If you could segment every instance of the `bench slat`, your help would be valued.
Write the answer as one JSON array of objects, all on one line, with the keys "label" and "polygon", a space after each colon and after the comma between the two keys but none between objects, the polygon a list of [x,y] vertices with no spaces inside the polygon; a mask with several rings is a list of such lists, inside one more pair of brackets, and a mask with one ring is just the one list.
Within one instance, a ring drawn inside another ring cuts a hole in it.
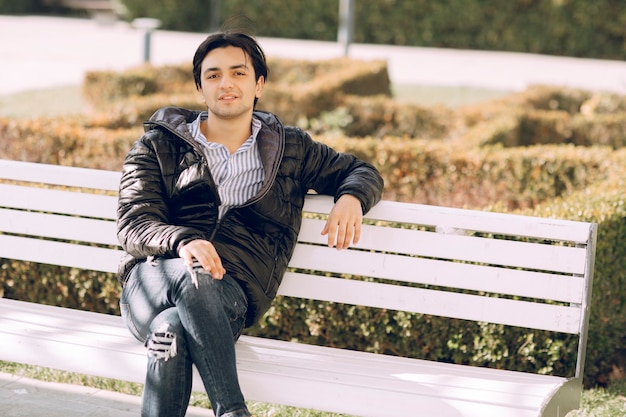
[{"label": "bench slat", "polygon": [[[364,225],[363,238],[356,248],[380,250],[385,249],[390,252],[407,253],[436,258],[453,259],[526,268],[557,271],[566,273],[585,274],[585,249],[552,245],[548,253],[543,246],[529,243],[451,235],[428,232],[418,232],[400,229],[376,227]],[[62,213],[111,219],[116,211],[117,205],[117,197],[75,193],[57,190],[48,190],[0,184],[0,206]],[[325,238],[319,234],[324,225],[322,220],[305,219],[301,232],[300,239],[321,244],[325,244]],[[468,245],[464,242],[468,239],[475,239],[474,243]],[[460,249],[455,253],[455,247]],[[474,250],[468,250],[468,246]]]},{"label": "bench slat", "polygon": [[[442,259],[452,259],[473,262],[575,274],[584,274],[586,265],[586,249],[581,247],[568,247],[507,240],[445,234],[387,227],[379,227],[364,225],[361,239],[355,248],[407,254]],[[325,221],[310,219],[302,225],[299,240],[323,245],[327,243],[327,237],[320,234]]]},{"label": "bench slat", "polygon": [[9,235],[0,235],[0,258],[5,258],[78,268],[103,272],[116,272],[122,255],[120,250],[89,246],[38,239],[32,239]]},{"label": "bench slat", "polygon": [[[374,307],[425,313],[457,318],[464,318],[518,326],[575,333],[579,330],[580,311],[574,307],[548,305],[538,308],[526,302],[421,289],[386,285],[351,280],[317,277],[291,273],[286,273],[278,294],[291,296],[370,306]],[[4,235],[0,235],[0,257],[115,273],[122,251],[110,249]],[[464,313],[459,312],[459,306],[463,306]],[[472,315],[464,310],[473,310]],[[501,309],[506,309],[507,313],[503,313]]]},{"label": "bench slat", "polygon": [[[535,272],[527,272],[528,275],[535,276],[537,280],[527,279],[525,287],[511,286],[521,291],[506,290],[506,281],[501,275],[519,275],[521,271],[493,268],[494,274],[501,276],[492,278],[493,287],[473,285],[469,288],[462,282],[477,283],[474,279],[463,279],[463,275],[478,267],[467,264],[451,265],[447,268],[463,269],[457,273],[460,278],[454,281],[441,282],[439,276],[432,277],[430,281],[421,277],[422,272],[428,274],[433,263],[441,264],[444,262],[433,260],[387,256],[382,256],[380,269],[387,272],[385,276],[373,271],[362,271],[364,275],[391,279],[395,276],[407,281],[425,283],[436,285],[452,285],[460,288],[473,289],[506,294],[543,298],[562,301],[580,302],[582,280],[570,281],[573,286],[561,285],[569,279],[565,276],[551,276]],[[9,210],[0,210],[0,228],[10,233],[39,235],[61,239],[85,241],[104,244],[117,245],[114,222],[103,221]],[[375,255],[342,250],[339,254],[332,250],[321,247],[308,249],[317,255],[298,257],[303,248],[296,249],[291,265],[300,268],[313,268],[320,265],[319,259],[325,259],[324,265],[335,259],[335,269],[342,266],[343,270],[325,268],[332,272],[347,272],[355,267],[370,265]],[[395,240],[401,242],[394,250],[407,252],[406,248],[424,248],[427,253],[412,250],[407,251],[414,254],[425,255],[437,258],[450,257],[454,254],[452,245],[447,244],[431,245],[432,239],[441,238],[446,239],[453,236],[423,232],[423,242],[408,244],[402,236]],[[323,221],[305,218],[300,239],[324,244],[324,237],[320,236],[319,231],[323,225]],[[366,242],[357,246],[378,249],[384,248],[390,241],[390,236],[378,238],[380,228],[368,227],[364,233]],[[60,194],[64,198],[68,192],[17,187],[27,192],[20,194],[28,200],[38,202],[29,206],[33,208],[43,208],[42,199],[36,197],[32,191]],[[556,247],[558,251],[567,250],[573,253],[574,258],[584,260],[584,248],[572,248]],[[511,255],[517,266],[524,266],[521,261],[526,258],[523,251],[513,251]],[[557,264],[558,256],[551,253],[542,257],[542,264]],[[492,250],[478,250],[474,253],[482,257],[471,261],[490,262],[482,255],[491,254]],[[106,196],[102,196],[109,206],[116,201],[115,197]],[[554,282],[561,282],[559,286],[546,285],[546,281],[538,281],[550,278]],[[367,256],[367,262],[354,261],[349,258],[351,252],[356,259]],[[534,263],[528,267],[537,267],[537,256],[530,255],[530,261]],[[419,272],[418,277],[405,273],[397,273],[403,270]],[[495,241],[491,239],[482,239],[492,249]],[[73,199],[65,210],[74,211],[75,203]],[[390,234],[408,232],[400,229],[389,229]],[[19,204],[19,198],[12,204],[23,207],[28,204]],[[507,247],[501,250],[507,256]],[[94,197],[86,194],[85,198],[90,199]],[[576,294],[576,299],[567,294]],[[86,210],[81,210],[82,214],[86,214]],[[478,271],[479,276],[485,271]],[[104,214],[91,212],[87,214]],[[461,254],[467,258],[467,253]],[[422,268],[417,267],[422,262]]]},{"label": "bench slat", "polygon": [[[589,238],[589,225],[584,222],[544,218],[489,212],[483,212],[471,210],[387,201],[381,201],[365,215],[366,219],[405,223],[435,227],[442,226],[464,230],[539,238],[586,243]],[[312,195],[307,197],[304,210],[308,212],[327,214],[332,206],[332,201],[327,200],[324,196]]]},{"label": "bench slat", "polygon": [[0,159],[0,178],[12,180],[57,185],[61,185],[85,188],[93,188],[118,192],[121,173],[96,169],[44,164]]},{"label": "bench slat", "polygon": [[[542,398],[550,387],[555,389],[565,383],[565,378],[558,381],[555,377],[535,378],[541,375],[531,375],[528,380],[515,372],[437,363],[418,360],[414,361],[369,353],[337,350],[322,347],[273,341],[265,348],[262,340],[255,339],[250,346],[244,336],[238,351],[238,368],[243,375],[251,368],[250,377],[256,377],[247,394],[252,398],[272,398],[276,402],[313,408],[323,408],[318,398],[326,398],[339,406],[331,411],[358,413],[363,416],[397,415],[458,416],[461,409],[464,416],[537,416]],[[303,399],[293,400],[293,385],[302,386],[305,393],[316,392],[309,396],[308,403],[302,404]],[[341,410],[341,403],[349,398],[350,403],[360,403],[357,411],[354,406]],[[263,383],[263,374],[280,376],[272,378],[278,385]],[[248,355],[241,354],[250,349],[255,356],[248,369]],[[391,410],[387,409],[387,402],[381,407],[380,394],[389,399]],[[332,389],[328,382],[330,378],[336,387]],[[242,382],[246,390],[247,377]],[[414,414],[408,410],[418,410],[419,414]]]},{"label": "bench slat", "polygon": [[535,303],[517,300],[439,291],[427,289],[388,285],[378,283],[349,280],[288,272],[279,290],[280,295],[374,307],[477,321],[576,334],[580,331],[580,320],[582,313],[580,307]]},{"label": "bench slat", "polygon": [[0,209],[0,230],[10,233],[45,237],[65,240],[86,242],[107,245],[119,246],[116,236],[116,226],[114,221],[109,221],[42,213]]},{"label": "bench slat", "polygon": [[145,348],[137,341],[128,337],[129,333],[124,327],[119,317],[68,309],[59,312],[56,307],[40,305],[33,306],[29,303],[0,299],[1,310],[0,321],[3,328],[4,345],[12,348],[2,352],[3,360],[22,362],[27,358],[26,363],[50,367],[50,363],[54,363],[54,368],[69,371],[136,382],[144,382],[146,359]]},{"label": "bench slat", "polygon": [[99,195],[58,190],[29,187],[4,184],[0,184],[0,207],[13,208],[46,212],[50,212],[106,219],[115,219],[117,207],[117,197],[113,196]]},{"label": "bench slat", "polygon": [[[298,244],[290,263],[290,267],[308,270],[320,270],[340,274],[358,275],[366,277],[385,279],[395,281],[487,292],[492,293],[581,304],[584,291],[584,278],[577,276],[552,274],[514,269],[479,265],[371,252],[348,250],[338,251],[334,248]],[[321,264],[320,259],[325,260]]]}]

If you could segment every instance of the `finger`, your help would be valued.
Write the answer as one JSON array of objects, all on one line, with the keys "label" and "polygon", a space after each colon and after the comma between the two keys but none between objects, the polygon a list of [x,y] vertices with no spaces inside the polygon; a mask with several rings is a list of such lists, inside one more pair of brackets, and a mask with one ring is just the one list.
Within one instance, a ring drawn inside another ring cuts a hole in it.
[{"label": "finger", "polygon": [[339,249],[343,249],[349,245],[350,233],[349,228],[344,224],[339,224],[336,234],[336,248]]},{"label": "finger", "polygon": [[355,224],[354,229],[353,243],[356,244],[359,242],[361,235],[361,223],[359,222]]},{"label": "finger", "polygon": [[195,245],[191,246],[190,250],[193,256],[204,270],[209,273],[215,278],[221,278],[225,272],[220,258],[212,244],[205,241],[200,241]]},{"label": "finger", "polygon": [[224,274],[225,274],[225,270],[222,265],[220,257],[219,257],[216,252],[210,259],[211,263],[210,267],[206,268],[211,274],[215,279],[222,279]]},{"label": "finger", "polygon": [[335,238],[335,230],[332,225],[334,222],[332,219],[332,214],[326,221],[322,231],[321,234],[322,236],[327,235],[327,245],[330,247],[334,246]]},{"label": "finger", "polygon": [[214,257],[206,257],[205,261],[202,264],[203,269],[212,275],[212,277],[216,279],[222,279],[224,272],[224,270],[218,257],[217,261]]},{"label": "finger", "polygon": [[355,225],[351,225],[346,228],[346,230],[345,237],[343,241],[342,249],[345,249],[349,247],[354,243],[358,242],[358,233],[360,232]]},{"label": "finger", "polygon": [[338,231],[337,229],[337,225],[335,225],[329,224],[327,232],[327,243],[328,247],[333,247],[336,245],[337,239],[337,235]]},{"label": "finger", "polygon": [[213,278],[215,279],[222,280],[225,273],[225,269],[221,266],[221,262],[219,265],[217,265],[210,271]]}]

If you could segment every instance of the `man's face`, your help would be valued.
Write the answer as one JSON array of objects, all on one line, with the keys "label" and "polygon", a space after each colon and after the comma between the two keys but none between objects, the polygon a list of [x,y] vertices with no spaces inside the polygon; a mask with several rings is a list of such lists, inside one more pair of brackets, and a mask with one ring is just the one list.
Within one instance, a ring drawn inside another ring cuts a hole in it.
[{"label": "man's face", "polygon": [[255,98],[260,98],[265,79],[261,76],[257,82],[255,78],[255,73],[250,59],[242,49],[230,46],[215,49],[208,53],[201,64],[201,86],[199,90],[210,113],[218,117],[229,119],[251,114],[253,110]]}]

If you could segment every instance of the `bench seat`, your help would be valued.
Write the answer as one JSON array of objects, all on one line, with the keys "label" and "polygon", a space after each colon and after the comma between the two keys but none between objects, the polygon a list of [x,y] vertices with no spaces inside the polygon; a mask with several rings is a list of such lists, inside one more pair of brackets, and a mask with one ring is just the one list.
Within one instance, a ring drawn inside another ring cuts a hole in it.
[{"label": "bench seat", "polygon": [[[553,392],[559,391],[561,397],[554,402],[577,408],[579,386],[568,387],[567,378],[434,362],[266,339],[243,335],[237,345],[237,363],[246,397],[276,403],[312,408],[324,408],[324,402],[360,404],[358,410],[352,405],[343,410],[333,406],[334,411],[374,417],[382,414],[378,411],[382,407],[402,416],[410,409],[416,409],[416,415],[458,416],[458,410],[463,410],[463,416],[480,417],[502,415],[513,417],[536,417],[544,406],[543,401]],[[14,348],[2,353],[3,360],[22,362],[26,356],[32,364],[46,367],[52,364],[63,370],[142,383],[146,367],[145,348],[131,336],[119,317],[83,311],[5,299],[0,299],[0,326],[4,345]],[[291,388],[295,384],[299,390],[311,393],[309,402],[292,401]],[[204,391],[197,373],[194,382],[194,389]],[[509,408],[514,403],[518,407],[514,412]]]}]

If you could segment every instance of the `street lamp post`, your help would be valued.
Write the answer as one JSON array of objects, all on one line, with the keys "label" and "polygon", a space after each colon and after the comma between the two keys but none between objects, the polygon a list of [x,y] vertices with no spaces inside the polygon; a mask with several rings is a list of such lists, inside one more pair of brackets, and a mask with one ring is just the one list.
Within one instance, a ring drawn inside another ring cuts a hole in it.
[{"label": "street lamp post", "polygon": [[353,40],[354,24],[354,0],[340,0],[339,7],[338,43],[343,44],[344,50],[344,56],[348,56],[349,47]]},{"label": "street lamp post", "polygon": [[151,38],[152,32],[156,29],[161,26],[161,22],[159,19],[149,18],[135,18],[132,23],[133,27],[143,31],[143,36],[144,40],[143,45],[143,63],[150,63],[151,47]]}]

